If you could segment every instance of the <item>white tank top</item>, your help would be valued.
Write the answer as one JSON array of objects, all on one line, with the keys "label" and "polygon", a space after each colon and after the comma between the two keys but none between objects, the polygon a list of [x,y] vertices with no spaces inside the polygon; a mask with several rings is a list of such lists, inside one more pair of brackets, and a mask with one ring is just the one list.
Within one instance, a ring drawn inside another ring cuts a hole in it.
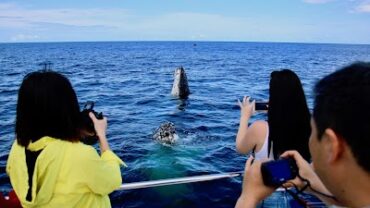
[{"label": "white tank top", "polygon": [[[255,152],[255,159],[260,160],[266,159],[270,160],[274,160],[273,151],[273,143],[271,143],[270,154],[268,157],[268,145],[269,131],[269,127],[267,123],[267,132],[264,143],[261,149],[257,152]],[[274,191],[279,191],[285,192],[285,189],[283,188],[278,188]],[[291,187],[287,189],[291,189],[294,187]]]},{"label": "white tank top", "polygon": [[268,154],[268,145],[269,131],[269,127],[267,123],[267,131],[263,146],[262,147],[258,152],[255,152],[255,156],[254,154],[255,159],[260,160],[269,159],[267,160],[272,160],[274,159],[273,152],[273,144],[271,144],[270,153],[269,157]]}]

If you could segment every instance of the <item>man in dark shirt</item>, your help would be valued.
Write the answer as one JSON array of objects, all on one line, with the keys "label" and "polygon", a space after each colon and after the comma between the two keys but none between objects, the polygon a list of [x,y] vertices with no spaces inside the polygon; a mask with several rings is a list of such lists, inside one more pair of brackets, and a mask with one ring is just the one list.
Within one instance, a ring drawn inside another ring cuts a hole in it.
[{"label": "man in dark shirt", "polygon": [[[288,151],[280,156],[285,157],[294,157],[299,170],[299,176],[284,185],[294,184],[301,189],[307,185],[307,191],[312,193],[328,204],[333,204],[351,207],[370,207],[370,63],[355,63],[323,78],[315,85],[315,100],[311,126],[312,130],[309,145],[313,163],[309,164],[295,151]],[[252,164],[252,157],[247,160],[244,177],[242,193],[235,207],[255,207],[262,200],[273,192],[275,188],[267,187],[263,184],[260,168],[262,163],[257,161]]]}]

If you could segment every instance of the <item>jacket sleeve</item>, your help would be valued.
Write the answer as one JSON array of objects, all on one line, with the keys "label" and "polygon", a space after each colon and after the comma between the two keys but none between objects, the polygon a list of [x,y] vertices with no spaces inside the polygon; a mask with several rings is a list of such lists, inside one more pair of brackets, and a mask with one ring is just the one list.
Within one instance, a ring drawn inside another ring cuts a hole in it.
[{"label": "jacket sleeve", "polygon": [[97,194],[106,195],[112,192],[116,189],[120,187],[122,180],[120,168],[120,165],[126,165],[123,161],[110,150],[104,151],[100,157],[96,150],[92,147],[88,147],[84,153],[82,157],[83,159],[80,164],[84,167],[76,167],[81,169],[83,178],[82,179],[92,191]]}]

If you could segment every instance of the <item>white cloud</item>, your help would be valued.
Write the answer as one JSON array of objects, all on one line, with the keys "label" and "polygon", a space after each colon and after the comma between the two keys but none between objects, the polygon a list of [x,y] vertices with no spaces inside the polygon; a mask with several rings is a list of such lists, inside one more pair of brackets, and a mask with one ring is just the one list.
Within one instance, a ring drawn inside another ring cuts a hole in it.
[{"label": "white cloud", "polygon": [[336,0],[302,0],[306,3],[313,4],[323,4],[328,3]]},{"label": "white cloud", "polygon": [[125,23],[129,15],[127,10],[121,9],[76,9],[72,8],[56,9],[30,9],[18,6],[14,4],[0,4],[0,26],[17,27],[33,26],[35,23],[42,22],[70,25],[77,26],[92,26],[99,25],[114,26],[121,25]]},{"label": "white cloud", "polygon": [[[0,42],[35,41],[86,41],[125,40],[226,40],[271,41],[276,41],[337,42],[345,42],[348,38],[347,34],[342,33],[341,28],[352,27],[354,32],[360,30],[356,24],[344,24],[340,27],[335,27],[328,23],[323,23],[311,25],[309,20],[305,21],[298,19],[284,19],[271,17],[261,18],[228,16],[214,13],[172,12],[153,15],[147,15],[119,8],[95,9],[60,8],[56,9],[38,9],[12,4],[0,4]],[[308,3],[322,3],[336,0],[304,0]],[[369,38],[358,35],[357,42],[369,42]],[[356,0],[350,5],[364,3],[364,0]],[[331,33],[330,38],[323,37],[322,33]],[[357,34],[370,34],[366,31]]]},{"label": "white cloud", "polygon": [[365,1],[367,2],[364,2],[355,8],[355,12],[364,13],[370,13],[370,1]]},{"label": "white cloud", "polygon": [[28,35],[22,34],[18,34],[16,35],[12,37],[11,36],[11,41],[14,42],[19,42],[34,41],[39,39],[41,38],[37,35]]},{"label": "white cloud", "polygon": [[23,39],[31,40],[31,38],[38,39],[35,37],[18,34],[39,34],[39,40],[63,40],[90,38],[100,40],[105,38],[119,40],[126,39],[141,40],[139,39],[177,40],[183,40],[190,39],[194,40],[215,39],[239,39],[244,38],[252,24],[245,19],[225,16],[216,14],[198,13],[186,12],[170,13],[158,15],[133,15],[128,10],[122,9],[74,9],[70,8],[48,9],[31,9],[12,4],[0,4],[0,29],[5,31],[15,31],[11,37],[11,41],[19,41]]},{"label": "white cloud", "polygon": [[[75,9],[71,8],[51,9],[28,9],[12,4],[0,4],[0,27],[19,28],[39,28],[54,25],[80,27],[93,27],[97,26],[115,28],[123,30],[145,31],[149,33],[155,31],[163,32],[164,31],[172,31],[176,30],[188,32],[199,30],[203,31],[208,30],[219,30],[219,28],[230,29],[245,26],[245,20],[238,18],[228,17],[215,14],[184,12],[180,13],[170,13],[153,16],[142,16],[130,14],[129,10],[119,9]],[[197,33],[197,36],[203,33]]]},{"label": "white cloud", "polygon": [[4,10],[11,9],[15,7],[16,7],[16,5],[12,3],[0,3],[0,10]]}]

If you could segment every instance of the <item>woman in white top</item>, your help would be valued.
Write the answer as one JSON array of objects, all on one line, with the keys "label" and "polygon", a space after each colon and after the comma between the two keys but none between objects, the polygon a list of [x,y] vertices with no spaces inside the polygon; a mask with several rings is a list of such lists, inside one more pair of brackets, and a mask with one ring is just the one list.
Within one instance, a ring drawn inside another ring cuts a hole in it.
[{"label": "woman in white top", "polygon": [[261,120],[257,120],[248,127],[248,121],[255,111],[255,101],[250,102],[249,97],[244,97],[243,101],[238,103],[241,109],[240,123],[236,141],[236,147],[238,152],[244,154],[254,150],[256,159],[278,159],[280,155],[287,150],[297,150],[307,161],[311,160],[308,148],[308,142],[311,130],[310,125],[310,115],[305,96],[301,83],[298,77],[293,71],[285,69],[280,71],[273,71],[271,75],[269,93],[268,114],[267,121]]},{"label": "woman in white top", "polygon": [[[240,125],[236,139],[236,148],[239,153],[246,154],[253,151],[255,159],[261,160],[272,159],[277,159],[287,150],[296,150],[308,161],[310,161],[310,155],[308,147],[308,142],[311,130],[310,125],[310,115],[305,96],[301,83],[297,75],[292,70],[284,70],[271,72],[267,121],[261,120],[254,121],[248,128],[248,121],[255,111],[255,101],[250,102],[250,97],[244,97],[242,102],[238,101],[241,109]],[[291,204],[297,202],[283,189],[278,189],[275,193],[267,199],[265,199],[258,207],[297,207]],[[307,194],[303,194],[299,197],[310,204],[323,204],[316,198]]]}]

